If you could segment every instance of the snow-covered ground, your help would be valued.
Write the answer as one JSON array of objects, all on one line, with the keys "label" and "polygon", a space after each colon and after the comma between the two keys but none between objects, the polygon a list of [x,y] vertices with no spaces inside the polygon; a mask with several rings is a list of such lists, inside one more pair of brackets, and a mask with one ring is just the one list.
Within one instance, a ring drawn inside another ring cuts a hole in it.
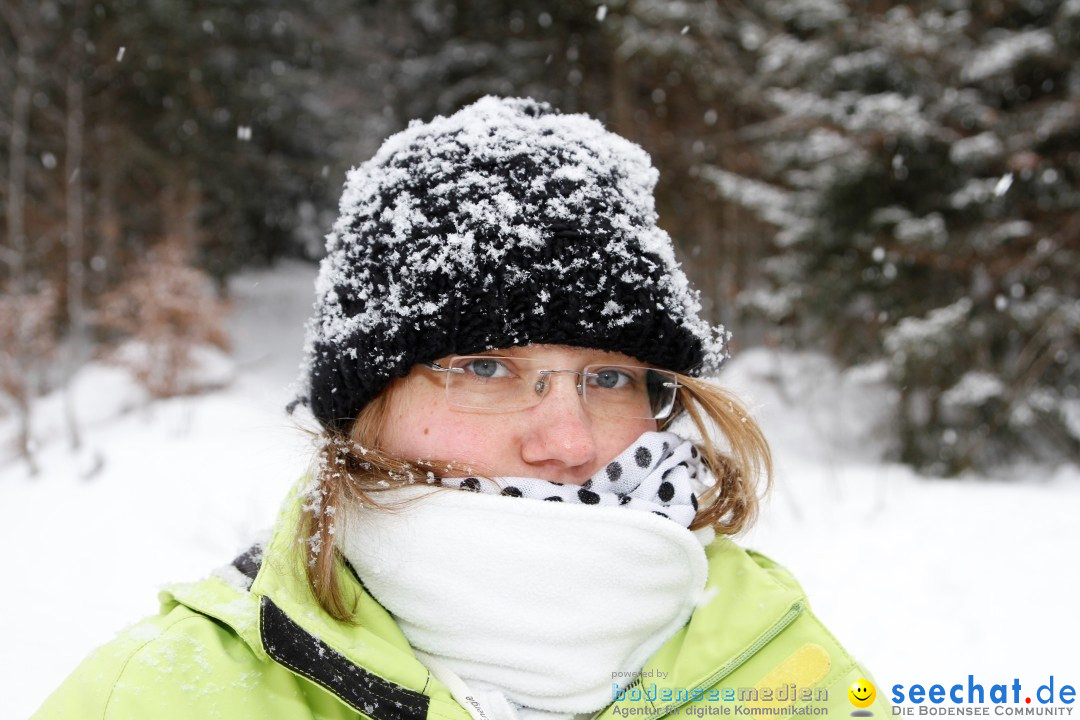
[{"label": "snow-covered ground", "polygon": [[[755,350],[734,357],[719,381],[741,394],[765,429],[778,464],[773,492],[763,505],[759,523],[740,541],[773,557],[796,573],[824,624],[873,672],[880,686],[963,682],[970,673],[987,686],[1016,678],[1032,690],[1054,673],[1057,684],[1080,681],[1075,649],[1080,639],[1080,616],[1072,609],[1080,581],[1080,527],[1072,519],[1080,505],[1080,468],[1015,470],[1013,480],[928,480],[879,459],[890,441],[882,409],[891,401],[876,383],[874,367],[839,374],[820,356]],[[228,389],[201,397],[142,405],[142,395],[122,371],[96,366],[85,368],[75,383],[75,405],[84,430],[84,448],[74,454],[65,447],[61,398],[49,398],[38,407],[38,438],[41,475],[30,479],[23,464],[0,459],[0,541],[5,549],[0,601],[1,718],[27,717],[90,650],[136,619],[156,611],[156,589],[170,581],[197,578],[229,560],[270,523],[287,488],[304,471],[311,451],[306,437],[283,411],[298,367],[305,319],[312,308],[314,266],[288,262],[271,272],[252,272],[234,279],[233,355],[212,370],[235,377]],[[11,420],[0,420],[0,443],[8,443],[14,430]]]}]

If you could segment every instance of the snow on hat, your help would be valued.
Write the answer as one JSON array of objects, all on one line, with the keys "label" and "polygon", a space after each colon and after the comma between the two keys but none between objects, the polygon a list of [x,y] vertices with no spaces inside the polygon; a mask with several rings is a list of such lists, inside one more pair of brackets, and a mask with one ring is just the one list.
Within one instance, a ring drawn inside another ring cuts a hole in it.
[{"label": "snow on hat", "polygon": [[450,116],[411,121],[407,128],[389,137],[372,158],[349,172],[315,286],[314,315],[308,320],[298,393],[287,411],[304,402],[326,429],[346,430],[359,411],[395,377],[407,375],[414,364],[446,356],[537,343],[551,343],[621,352],[645,363],[690,375],[718,369],[727,356],[728,332],[701,319],[699,298],[676,261],[670,236],[657,226],[653,191],[659,175],[643,148],[609,131],[586,114],[562,114],[548,103],[526,98],[484,97]]}]

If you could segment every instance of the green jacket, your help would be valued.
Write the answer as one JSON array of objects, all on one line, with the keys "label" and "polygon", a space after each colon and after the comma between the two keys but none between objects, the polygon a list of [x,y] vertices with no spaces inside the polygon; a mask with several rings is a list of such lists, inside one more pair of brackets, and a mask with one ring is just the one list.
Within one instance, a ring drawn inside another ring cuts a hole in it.
[{"label": "green jacket", "polygon": [[[314,602],[304,579],[302,549],[294,536],[305,480],[300,481],[284,505],[268,546],[247,551],[227,569],[199,582],[171,586],[160,594],[160,614],[136,624],[91,654],[46,701],[33,718],[93,718],[97,720],[139,720],[347,718],[365,717],[374,720],[473,720],[469,714],[417,659],[391,615],[372,598],[347,568],[341,574],[346,595],[358,601],[357,625],[335,622]],[[848,715],[854,710],[846,691],[860,677],[873,681],[814,616],[800,586],[786,570],[759,553],[743,549],[722,535],[706,549],[710,569],[707,596],[686,625],[647,661],[637,684],[593,717],[599,719],[715,714],[747,714],[736,708],[766,708],[755,713],[773,718],[809,715]],[[818,696],[810,701],[793,703],[777,696],[792,684]],[[881,720],[891,714],[882,688],[870,710]]]}]

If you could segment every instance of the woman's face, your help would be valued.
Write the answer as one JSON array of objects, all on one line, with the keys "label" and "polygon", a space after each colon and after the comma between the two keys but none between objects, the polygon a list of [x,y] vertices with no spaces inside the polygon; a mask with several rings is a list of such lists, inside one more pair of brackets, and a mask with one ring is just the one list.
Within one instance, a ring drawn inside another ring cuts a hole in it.
[{"label": "woman's face", "polygon": [[[606,465],[644,432],[657,430],[657,420],[606,417],[589,413],[576,390],[578,376],[566,374],[549,375],[549,385],[540,403],[528,409],[505,413],[475,413],[448,405],[445,374],[417,364],[408,376],[392,384],[388,416],[378,441],[381,449],[408,461],[433,460],[471,466],[474,472],[500,476],[525,476],[563,483],[581,484]],[[580,371],[586,365],[597,362],[625,365],[643,365],[625,354],[555,345],[530,345],[476,354],[539,359],[545,369]],[[445,368],[448,356],[436,361]]]}]

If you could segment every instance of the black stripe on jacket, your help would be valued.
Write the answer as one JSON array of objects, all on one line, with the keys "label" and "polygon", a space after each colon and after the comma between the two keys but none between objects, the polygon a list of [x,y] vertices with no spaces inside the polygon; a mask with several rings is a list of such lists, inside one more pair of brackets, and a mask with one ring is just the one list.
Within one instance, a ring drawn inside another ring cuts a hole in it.
[{"label": "black stripe on jacket", "polygon": [[425,694],[407,689],[373,674],[352,662],[292,621],[269,597],[262,596],[260,612],[260,632],[264,649],[275,661],[329,690],[353,708],[375,720],[426,720],[430,698]]}]

